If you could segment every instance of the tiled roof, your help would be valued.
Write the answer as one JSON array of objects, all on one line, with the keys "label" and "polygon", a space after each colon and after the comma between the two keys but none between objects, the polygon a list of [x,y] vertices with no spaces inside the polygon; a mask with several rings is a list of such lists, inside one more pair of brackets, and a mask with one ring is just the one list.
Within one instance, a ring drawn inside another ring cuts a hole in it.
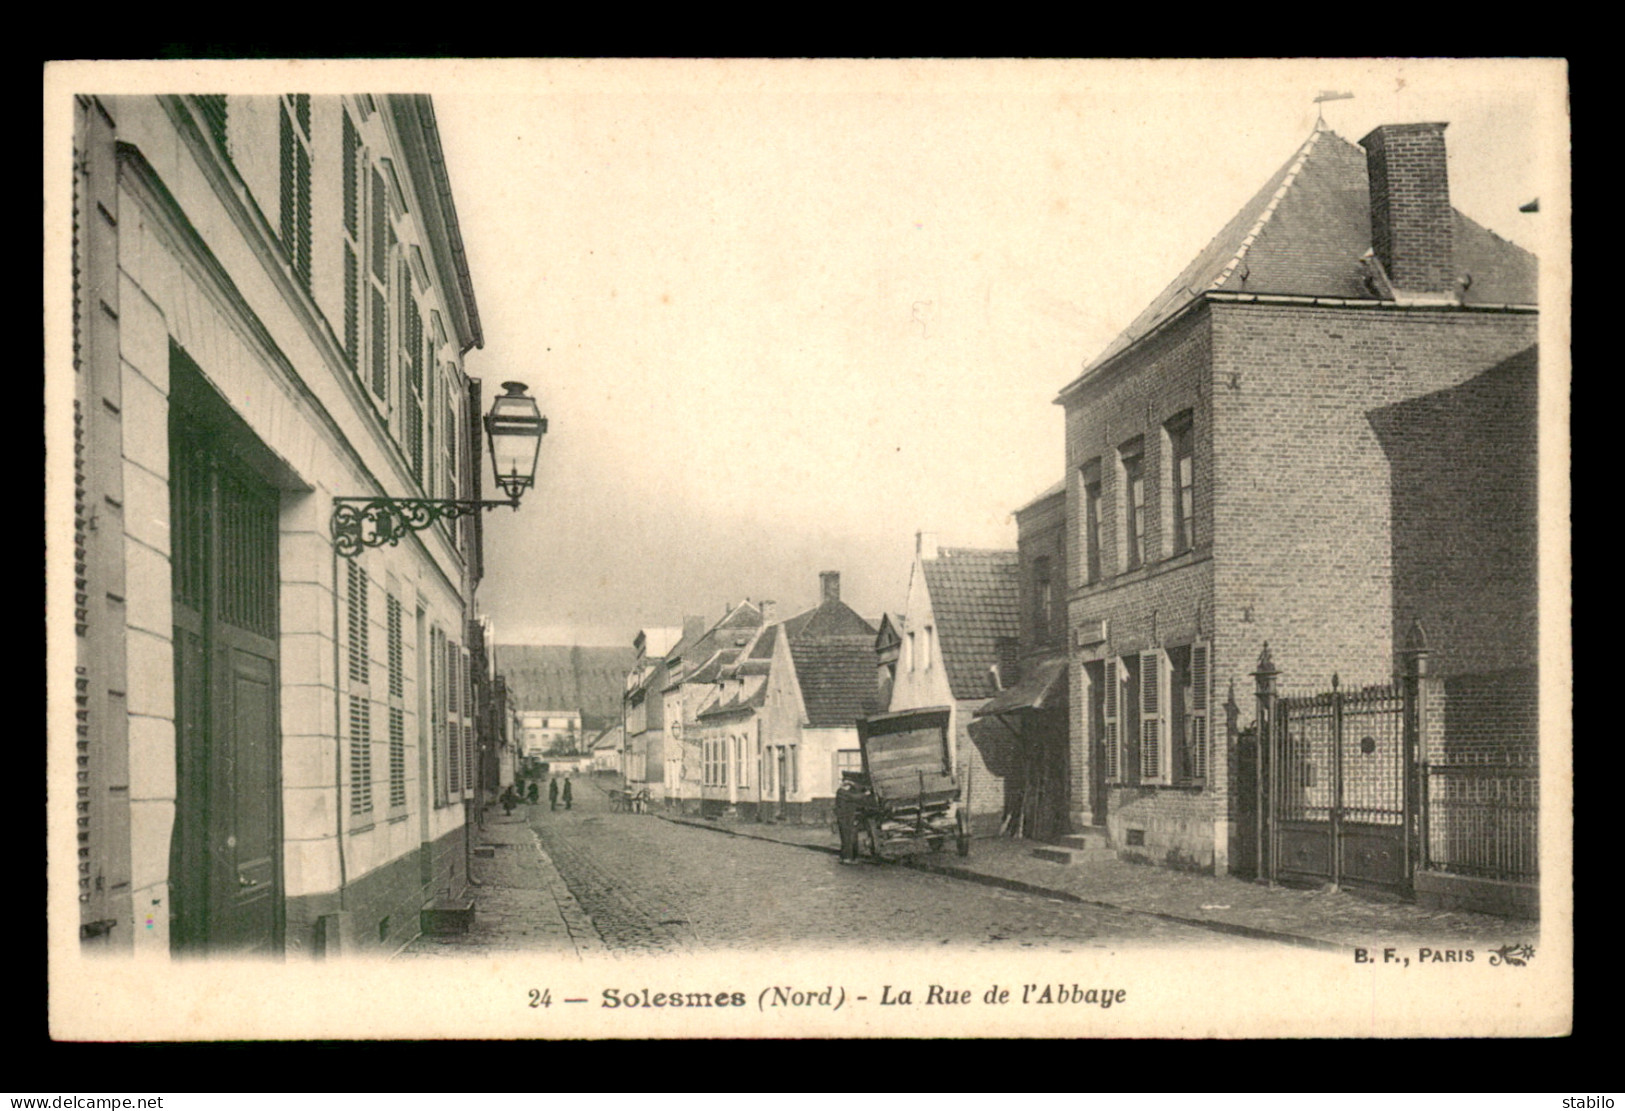
[{"label": "tiled roof", "polygon": [[[1367,270],[1360,259],[1372,247],[1365,149],[1328,130],[1317,130],[1181,273],[1086,369],[1085,375],[1126,348],[1208,290],[1372,300],[1381,298],[1366,286]],[[1461,295],[1464,304],[1536,304],[1537,257],[1455,212],[1453,269],[1473,280]]]},{"label": "tiled roof", "polygon": [[936,621],[937,635],[951,689],[956,699],[988,698],[997,692],[989,668],[1002,660],[999,640],[1018,636],[1019,595],[1018,590],[1018,552],[1009,550],[942,548],[935,559],[921,561]]},{"label": "tiled roof", "polygon": [[749,658],[753,660],[771,660],[780,625],[776,624],[767,627],[761,632],[749,653]]},{"label": "tiled roof", "polygon": [[711,683],[716,682],[724,667],[732,663],[740,651],[735,648],[717,650],[708,660],[692,673],[684,677],[683,683]]},{"label": "tiled roof", "polygon": [[[742,645],[734,643],[742,633],[746,636],[762,624],[760,609],[747,601],[735,607],[709,629],[697,637],[686,637],[675,646],[666,658],[679,657],[690,667],[707,660],[719,649],[730,649],[732,654],[726,662],[730,662]],[[680,667],[672,677],[673,683],[693,681]]]},{"label": "tiled roof", "polygon": [[783,625],[792,645],[799,639],[809,637],[850,636],[865,635],[871,638],[877,630],[849,606],[837,599],[824,602],[818,606],[786,620]]},{"label": "tiled roof", "polygon": [[817,728],[853,726],[857,719],[879,710],[877,672],[872,629],[862,635],[791,638],[790,649],[802,695],[809,726]]},{"label": "tiled roof", "polygon": [[749,693],[737,692],[700,712],[696,718],[718,717],[733,713],[757,709],[765,704],[766,694],[766,683],[758,683]]}]

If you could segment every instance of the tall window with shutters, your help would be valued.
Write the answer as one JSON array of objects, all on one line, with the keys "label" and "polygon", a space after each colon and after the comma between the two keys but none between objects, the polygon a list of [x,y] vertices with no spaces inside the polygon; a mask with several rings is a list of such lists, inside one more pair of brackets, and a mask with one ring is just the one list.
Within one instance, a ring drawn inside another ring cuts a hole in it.
[{"label": "tall window with shutters", "polygon": [[1140,782],[1146,784],[1167,784],[1171,782],[1171,758],[1168,724],[1168,656],[1158,648],[1140,653],[1139,681],[1140,711]]},{"label": "tall window with shutters", "polygon": [[1083,573],[1082,582],[1086,585],[1098,582],[1101,577],[1101,546],[1102,542],[1101,523],[1101,461],[1095,458],[1081,469],[1083,503],[1082,508]]},{"label": "tall window with shutters", "polygon": [[1204,641],[1185,646],[1170,647],[1167,652],[1171,679],[1169,733],[1172,750],[1172,780],[1175,784],[1200,785],[1207,780],[1209,765],[1211,680],[1209,662],[1210,647]]},{"label": "tall window with shutters", "polygon": [[364,570],[356,560],[346,560],[346,641],[348,716],[348,743],[350,794],[349,812],[353,818],[368,815],[373,812],[370,665],[368,626],[368,584]]},{"label": "tall window with shutters", "polygon": [[1124,570],[1134,571],[1144,563],[1146,513],[1143,440],[1137,437],[1119,448],[1119,510],[1122,523],[1120,547],[1123,556],[1120,565]]},{"label": "tall window with shutters", "polygon": [[306,290],[310,289],[312,239],[311,196],[312,153],[311,100],[310,94],[288,94],[279,99],[279,237],[297,277]]},{"label": "tall window with shutters", "polygon": [[448,771],[448,791],[451,800],[459,799],[463,789],[463,762],[461,726],[460,653],[458,644],[448,638],[446,644],[444,668],[447,679],[446,687],[448,696],[445,724],[447,737]]},{"label": "tall window with shutters", "polygon": [[1195,546],[1194,517],[1194,472],[1192,415],[1188,410],[1167,423],[1164,428],[1164,438],[1167,480],[1165,521],[1171,541],[1170,555],[1179,555]]}]

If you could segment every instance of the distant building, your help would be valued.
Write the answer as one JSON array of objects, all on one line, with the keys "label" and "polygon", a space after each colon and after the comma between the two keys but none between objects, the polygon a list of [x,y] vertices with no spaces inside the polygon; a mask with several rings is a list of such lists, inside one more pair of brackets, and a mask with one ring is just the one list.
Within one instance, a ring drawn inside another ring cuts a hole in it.
[{"label": "distant building", "polygon": [[747,599],[726,608],[722,618],[698,635],[686,635],[668,654],[664,662],[666,683],[659,689],[665,733],[659,749],[664,770],[663,797],[669,807],[696,812],[702,793],[702,750],[696,713],[724,666],[735,660],[763,623],[763,610],[771,610],[772,603],[753,604]]},{"label": "distant building", "polygon": [[[955,772],[963,791],[968,782],[972,827],[981,834],[998,833],[1020,797],[1007,792],[1007,781],[1020,765],[1015,730],[998,717],[974,721],[975,711],[1000,692],[1000,676],[1014,674],[1018,664],[1018,557],[1015,551],[938,547],[934,534],[922,532],[917,536],[888,711],[943,707],[950,709],[950,736]],[[871,641],[871,651],[888,647]]]},{"label": "distant building", "polygon": [[592,742],[593,772],[618,772],[620,765],[620,755],[624,740],[624,730],[622,726],[616,725],[604,731]]},{"label": "distant building", "polygon": [[583,751],[585,741],[580,710],[519,709],[517,713],[519,741],[522,754],[526,759],[546,759],[551,749],[560,745],[561,752],[572,753]]}]

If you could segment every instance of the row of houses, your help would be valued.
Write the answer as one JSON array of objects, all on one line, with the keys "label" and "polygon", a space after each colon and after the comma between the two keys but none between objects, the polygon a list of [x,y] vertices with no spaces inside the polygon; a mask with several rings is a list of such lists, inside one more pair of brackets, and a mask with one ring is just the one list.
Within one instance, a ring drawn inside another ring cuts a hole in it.
[{"label": "row of houses", "polygon": [[855,719],[880,711],[949,706],[956,764],[977,827],[1201,870],[1385,884],[1440,902],[1531,910],[1538,792],[1537,260],[1451,207],[1443,122],[1380,126],[1355,145],[1319,125],[1208,246],[1055,401],[1065,410],[1066,474],[1016,512],[1016,551],[956,550],[920,533],[904,609],[869,623],[839,601],[839,576],[826,573],[819,607],[779,622],[769,604],[740,603],[718,621],[642,631],[626,692],[625,775],[667,805],[707,813],[823,818],[842,770],[858,763]]},{"label": "row of houses", "polygon": [[[52,792],[53,821],[71,822],[83,946],[131,953],[313,955],[397,947],[418,933],[424,910],[465,893],[473,827],[485,795],[500,779],[502,709],[475,594],[483,574],[480,515],[443,514],[381,546],[340,547],[339,506],[379,497],[434,504],[481,498],[481,387],[464,360],[484,339],[433,105],[425,95],[86,95],[75,98],[73,178],[74,743],[71,797]],[[52,581],[68,573],[65,553],[52,552]]]}]

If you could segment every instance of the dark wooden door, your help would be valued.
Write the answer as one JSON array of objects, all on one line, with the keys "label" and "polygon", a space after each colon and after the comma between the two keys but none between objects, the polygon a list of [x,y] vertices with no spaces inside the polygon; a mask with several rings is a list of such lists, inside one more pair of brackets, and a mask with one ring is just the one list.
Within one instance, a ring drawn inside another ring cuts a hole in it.
[{"label": "dark wooden door", "polygon": [[194,427],[178,407],[171,415],[171,505],[177,745],[177,805],[171,855],[173,947],[188,952],[280,952],[282,907],[277,642],[277,491],[236,460],[217,438]]},{"label": "dark wooden door", "polygon": [[1089,681],[1088,717],[1086,735],[1090,738],[1089,793],[1092,826],[1103,827],[1107,825],[1107,789],[1103,695],[1107,670],[1103,662],[1097,661],[1084,664]]}]

